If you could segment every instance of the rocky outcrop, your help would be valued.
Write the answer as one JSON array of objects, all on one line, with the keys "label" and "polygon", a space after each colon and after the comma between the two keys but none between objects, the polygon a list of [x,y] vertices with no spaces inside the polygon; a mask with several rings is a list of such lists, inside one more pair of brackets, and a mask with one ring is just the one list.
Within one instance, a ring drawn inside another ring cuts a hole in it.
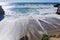
[{"label": "rocky outcrop", "polygon": [[5,15],[5,13],[1,5],[0,7],[0,15]]},{"label": "rocky outcrop", "polygon": [[60,4],[57,4],[53,6],[56,7],[57,7],[57,11],[56,14],[60,15]]},{"label": "rocky outcrop", "polygon": [[1,5],[0,7],[0,21],[4,18],[5,12],[2,7]]}]

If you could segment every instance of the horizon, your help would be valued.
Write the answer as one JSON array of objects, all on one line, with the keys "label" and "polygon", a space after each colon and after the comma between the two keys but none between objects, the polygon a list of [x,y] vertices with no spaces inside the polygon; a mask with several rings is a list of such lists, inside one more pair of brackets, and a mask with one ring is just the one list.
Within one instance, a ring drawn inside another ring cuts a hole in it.
[{"label": "horizon", "polygon": [[0,2],[53,2],[60,3],[60,0],[0,0]]},{"label": "horizon", "polygon": [[23,3],[27,4],[32,3],[30,4],[34,3],[33,4],[37,3],[42,4],[60,4],[60,2],[25,2],[16,1],[12,2],[0,2],[1,3]]}]

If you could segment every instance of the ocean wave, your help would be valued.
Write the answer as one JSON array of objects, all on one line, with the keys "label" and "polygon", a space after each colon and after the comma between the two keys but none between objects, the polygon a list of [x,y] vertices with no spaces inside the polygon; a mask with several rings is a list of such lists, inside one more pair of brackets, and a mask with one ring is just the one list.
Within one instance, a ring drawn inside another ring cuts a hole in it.
[{"label": "ocean wave", "polygon": [[12,14],[17,15],[17,14],[20,15],[18,14],[23,15],[27,15],[33,13],[31,14],[44,15],[51,14],[56,12],[57,10],[55,9],[58,9],[54,7],[54,4],[35,4],[37,3],[33,4],[27,4],[16,2],[12,3],[14,2],[1,2],[0,5],[2,5],[2,8],[6,11],[4,12],[8,15],[14,15]]}]

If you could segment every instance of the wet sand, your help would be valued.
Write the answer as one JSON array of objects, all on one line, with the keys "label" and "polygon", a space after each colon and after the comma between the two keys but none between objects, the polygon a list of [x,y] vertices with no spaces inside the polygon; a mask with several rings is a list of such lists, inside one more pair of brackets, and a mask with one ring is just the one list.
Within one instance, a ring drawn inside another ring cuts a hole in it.
[{"label": "wet sand", "polygon": [[60,38],[52,38],[54,37],[50,38],[50,40],[60,40]]}]

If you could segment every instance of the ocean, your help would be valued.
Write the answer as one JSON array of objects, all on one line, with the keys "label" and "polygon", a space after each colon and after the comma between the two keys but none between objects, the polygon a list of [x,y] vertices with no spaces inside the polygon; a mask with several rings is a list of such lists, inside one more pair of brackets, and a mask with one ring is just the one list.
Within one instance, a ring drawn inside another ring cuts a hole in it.
[{"label": "ocean", "polygon": [[53,6],[56,4],[44,3],[31,3],[33,2],[30,3],[26,2],[28,3],[24,2],[26,3],[22,2],[24,3],[20,2],[1,2],[0,5],[2,5],[3,9],[4,9],[6,14],[9,15],[13,15],[11,14],[18,15],[16,14],[20,15],[24,15],[22,16],[27,15],[33,14],[40,15],[44,15],[53,13],[54,14],[57,10],[57,8]]}]

